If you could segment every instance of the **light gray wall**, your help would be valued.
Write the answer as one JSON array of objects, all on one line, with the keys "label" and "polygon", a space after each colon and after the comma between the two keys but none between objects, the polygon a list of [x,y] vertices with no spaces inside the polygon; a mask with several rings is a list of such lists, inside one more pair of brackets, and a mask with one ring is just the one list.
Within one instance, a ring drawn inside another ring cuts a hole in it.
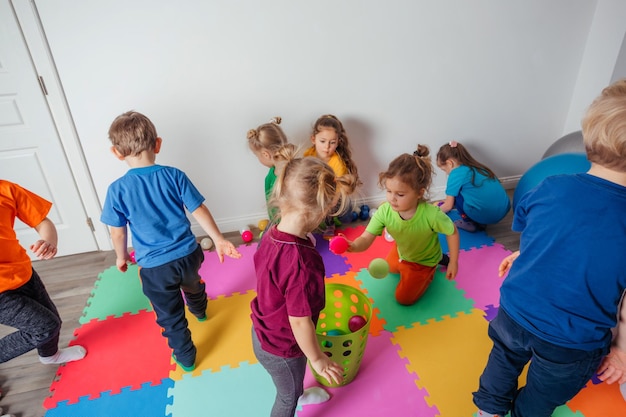
[{"label": "light gray wall", "polygon": [[[476,158],[493,168],[501,178],[519,178],[564,131],[588,41],[598,3],[619,9],[614,0],[515,0],[504,2],[497,0],[393,0],[387,1],[359,0],[300,2],[285,0],[258,1],[74,0],[41,0],[36,3],[98,194],[103,200],[109,183],[124,173],[127,166],[110,156],[107,129],[115,116],[132,108],[151,117],[164,141],[157,163],[176,165],[185,171],[207,197],[207,203],[223,230],[233,230],[264,216],[263,179],[266,171],[246,147],[245,132],[276,115],[283,116],[283,127],[293,143],[307,143],[312,123],[322,113],[334,113],[345,123],[355,158],[365,183],[360,195],[366,202],[383,200],[376,183],[377,174],[398,154],[413,151],[418,142],[429,144],[434,155],[441,144],[454,139],[467,144]],[[439,171],[433,185],[435,194],[442,192],[446,175]],[[602,32],[594,42],[603,45]]]},{"label": "light gray wall", "polygon": [[589,105],[602,89],[610,83],[619,67],[618,58],[624,47],[623,42],[626,31],[626,2],[622,0],[599,0],[593,16],[593,21],[587,38],[582,62],[577,69],[578,75],[571,99],[570,106],[563,133],[566,134],[580,129],[580,121]]},{"label": "light gray wall", "polygon": [[612,82],[622,78],[626,78],[626,33],[621,44],[620,50],[614,70],[611,79]]}]

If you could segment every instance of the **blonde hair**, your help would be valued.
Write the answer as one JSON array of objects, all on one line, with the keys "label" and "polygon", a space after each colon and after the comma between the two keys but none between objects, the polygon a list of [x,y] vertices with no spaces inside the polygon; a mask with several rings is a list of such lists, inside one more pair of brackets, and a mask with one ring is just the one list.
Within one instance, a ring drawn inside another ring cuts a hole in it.
[{"label": "blonde hair", "polygon": [[273,157],[275,153],[288,143],[287,137],[281,127],[279,126],[283,118],[277,116],[272,118],[269,123],[262,124],[255,129],[248,130],[247,137],[249,148],[255,153],[265,149]]},{"label": "blonde hair", "polygon": [[332,216],[345,211],[350,204],[349,197],[356,185],[356,181],[353,175],[348,174],[340,177],[336,177],[332,168],[318,158],[306,158],[296,157],[298,151],[292,146],[285,146],[278,151],[276,157],[276,165],[277,179],[269,203],[270,210],[275,209],[276,217],[279,218],[287,212],[296,211],[300,214],[304,228],[309,231],[313,231],[328,215]]},{"label": "blonde hair", "polygon": [[418,193],[425,191],[421,198],[421,201],[426,201],[428,192],[432,181],[434,170],[429,153],[429,149],[426,145],[418,144],[417,149],[412,155],[407,153],[400,155],[391,162],[387,170],[379,174],[379,186],[385,189],[385,183],[387,179],[396,178],[409,186]]},{"label": "blonde hair", "polygon": [[583,142],[586,150],[587,158],[592,162],[613,170],[626,173],[626,79],[622,79],[603,89],[601,94],[590,106],[582,121]]},{"label": "blonde hair", "polygon": [[158,136],[154,124],[144,115],[138,112],[131,110],[116,117],[109,128],[108,134],[111,141],[116,150],[123,156],[135,156],[146,150],[153,150],[156,145],[156,140]]}]

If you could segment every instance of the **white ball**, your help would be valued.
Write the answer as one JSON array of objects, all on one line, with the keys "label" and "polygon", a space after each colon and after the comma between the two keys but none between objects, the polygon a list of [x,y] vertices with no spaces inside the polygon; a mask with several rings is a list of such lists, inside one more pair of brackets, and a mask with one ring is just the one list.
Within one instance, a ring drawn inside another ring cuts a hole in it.
[{"label": "white ball", "polygon": [[389,242],[393,242],[394,240],[394,239],[389,233],[386,228],[384,231],[384,236],[385,240]]},{"label": "white ball", "polygon": [[210,250],[213,246],[213,242],[210,238],[206,237],[201,240],[200,244],[203,250]]}]

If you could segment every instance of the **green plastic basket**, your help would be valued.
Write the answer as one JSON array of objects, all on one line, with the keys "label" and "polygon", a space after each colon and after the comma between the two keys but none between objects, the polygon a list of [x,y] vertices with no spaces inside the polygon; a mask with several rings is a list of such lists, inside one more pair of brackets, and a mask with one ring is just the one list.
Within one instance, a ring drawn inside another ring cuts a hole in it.
[{"label": "green plastic basket", "polygon": [[[362,292],[355,288],[344,284],[326,284],[326,304],[320,315],[316,330],[317,338],[323,352],[344,368],[342,384],[330,383],[311,368],[313,375],[320,384],[329,387],[336,387],[346,385],[354,379],[358,372],[365,349],[367,341],[372,311],[370,300]],[[359,320],[354,316],[360,316],[365,322],[363,326],[354,332],[350,330],[350,320]]]}]

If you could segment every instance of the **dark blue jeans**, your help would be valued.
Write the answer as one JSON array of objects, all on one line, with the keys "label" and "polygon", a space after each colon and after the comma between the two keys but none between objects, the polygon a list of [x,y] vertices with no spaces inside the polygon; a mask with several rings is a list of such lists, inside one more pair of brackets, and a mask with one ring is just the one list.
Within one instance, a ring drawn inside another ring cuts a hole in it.
[{"label": "dark blue jeans", "polygon": [[[488,333],[494,344],[486,366],[481,377],[479,390],[474,393],[474,402],[478,408],[486,412],[503,416],[510,410],[512,417],[550,417],[556,407],[564,404],[579,392],[597,370],[602,359],[609,349],[610,336],[605,347],[591,351],[585,351],[561,347],[542,340],[527,331],[511,319],[501,308],[496,317],[490,323]],[[530,361],[526,385],[518,390],[518,378],[524,367]]]},{"label": "dark blue jeans", "polygon": [[185,366],[192,366],[195,362],[197,350],[193,343],[184,310],[185,303],[181,291],[183,292],[189,309],[192,314],[200,318],[205,316],[207,305],[207,296],[204,283],[198,273],[200,267],[204,259],[204,255],[199,244],[197,249],[189,255],[157,267],[149,268],[141,268],[139,272],[142,282],[143,291],[152,304],[157,317],[156,322],[164,329],[163,335],[168,339],[168,343],[179,363]]},{"label": "dark blue jeans", "polygon": [[58,350],[59,335],[62,323],[58,312],[38,274],[33,268],[31,279],[19,288],[0,293],[0,323],[18,329],[0,340],[0,364],[28,352],[33,349],[37,348],[39,356],[46,357],[53,356]]},{"label": "dark blue jeans", "polygon": [[293,358],[285,358],[271,354],[262,349],[260,342],[253,327],[252,332],[252,340],[253,350],[260,364],[265,368],[272,378],[277,391],[274,404],[269,417],[293,417],[297,406],[298,399],[304,393],[303,384],[306,370],[307,358],[304,356]]}]

